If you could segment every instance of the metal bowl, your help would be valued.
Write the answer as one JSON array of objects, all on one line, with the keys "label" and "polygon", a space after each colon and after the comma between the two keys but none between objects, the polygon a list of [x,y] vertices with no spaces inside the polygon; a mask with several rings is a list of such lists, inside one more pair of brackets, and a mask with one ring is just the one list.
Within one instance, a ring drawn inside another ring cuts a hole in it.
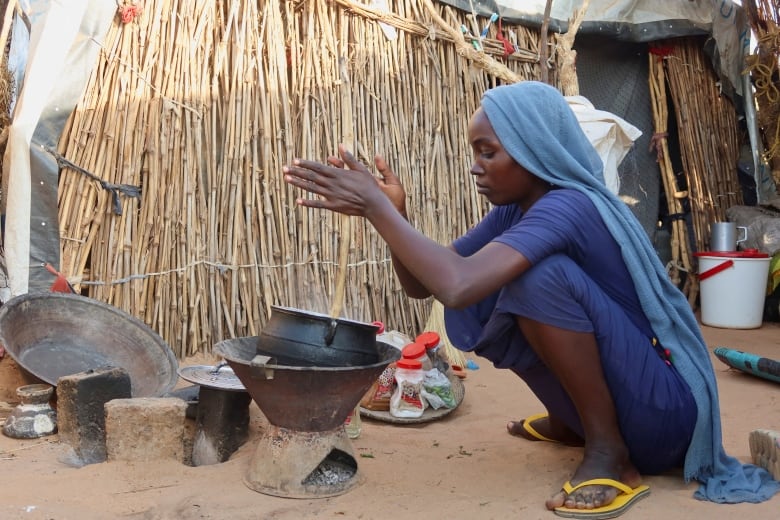
[{"label": "metal bowl", "polygon": [[61,377],[106,367],[122,368],[128,372],[131,383],[131,396],[136,397],[159,397],[171,392],[178,380],[178,363],[171,349],[158,334],[138,319],[112,306],[80,295],[63,293],[38,293],[13,297],[0,308],[0,342],[21,368],[36,378],[54,386]]}]

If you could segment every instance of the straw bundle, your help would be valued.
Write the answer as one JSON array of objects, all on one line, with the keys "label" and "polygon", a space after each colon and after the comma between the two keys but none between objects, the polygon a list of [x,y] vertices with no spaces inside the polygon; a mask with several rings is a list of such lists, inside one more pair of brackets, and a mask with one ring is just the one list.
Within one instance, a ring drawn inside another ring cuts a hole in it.
[{"label": "straw bundle", "polygon": [[690,274],[694,272],[688,229],[684,216],[683,202],[689,193],[679,187],[669,153],[668,140],[668,107],[665,70],[663,63],[663,50],[655,45],[649,54],[649,80],[654,126],[654,134],[651,140],[652,145],[656,150],[667,204],[668,214],[671,220],[671,262],[666,268],[671,280],[687,297],[690,305],[694,308],[698,292],[698,279],[694,276],[686,276],[682,288],[680,270]]},{"label": "straw bundle", "polygon": [[[504,70],[521,79],[538,78],[539,33],[519,26],[503,26],[519,50],[506,57],[492,26],[478,61],[470,61],[447,31],[439,30],[441,21],[456,29],[463,23],[475,35],[486,22],[448,7],[411,0],[388,1],[389,12],[377,14],[362,4],[342,0],[252,1],[151,0],[132,22],[113,24],[82,99],[65,128],[56,153],[105,182],[141,187],[141,198],[120,196],[120,212],[114,211],[112,195],[79,169],[64,167],[60,179],[61,270],[84,293],[134,314],[158,331],[180,358],[206,350],[223,338],[258,334],[275,304],[326,313],[338,286],[340,246],[348,245],[342,315],[364,321],[382,319],[389,328],[416,333],[425,322],[432,301],[409,302],[395,279],[386,246],[370,227],[356,219],[348,233],[338,216],[296,207],[296,191],[283,182],[281,169],[297,156],[323,160],[334,153],[351,118],[355,154],[369,165],[375,152],[383,154],[408,188],[410,220],[425,234],[445,244],[483,216],[487,206],[466,178],[471,154],[466,140],[468,117],[477,108],[482,92],[500,80],[490,70]],[[397,30],[398,38],[389,40],[378,20]],[[349,98],[344,98],[342,68],[349,78]]]},{"label": "straw bundle", "polygon": [[702,251],[709,249],[710,227],[711,222],[726,220],[726,208],[744,203],[737,175],[737,166],[739,154],[739,143],[736,111],[732,102],[719,91],[717,77],[703,50],[703,40],[698,37],[669,41],[669,52],[664,61],[667,79],[676,116],[683,165],[687,182],[696,249]]}]

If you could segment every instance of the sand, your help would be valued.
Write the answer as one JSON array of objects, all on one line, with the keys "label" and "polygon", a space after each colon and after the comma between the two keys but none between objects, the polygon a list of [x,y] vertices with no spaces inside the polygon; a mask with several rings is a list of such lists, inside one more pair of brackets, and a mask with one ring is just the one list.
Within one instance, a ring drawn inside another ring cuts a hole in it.
[{"label": "sand", "polygon": [[[195,467],[164,460],[147,463],[106,462],[75,468],[68,447],[54,435],[32,440],[19,440],[0,435],[0,465],[3,477],[0,519],[136,519],[421,519],[557,519],[543,504],[571,474],[580,459],[580,449],[526,441],[510,436],[505,429],[506,422],[541,411],[540,404],[519,379],[506,371],[496,370],[483,359],[473,358],[480,368],[467,372],[465,398],[457,410],[440,420],[422,425],[404,426],[364,419],[361,436],[353,442],[362,483],[336,497],[292,499],[266,495],[249,489],[243,482],[264,418],[252,402],[252,437],[225,463]],[[741,461],[750,462],[748,438],[750,431],[761,428],[780,430],[780,385],[730,369],[713,356],[720,392],[725,449]],[[778,518],[780,496],[761,504],[719,505],[693,499],[694,484],[685,484],[677,471],[666,475],[645,477],[653,493],[638,503],[622,518],[641,519],[737,518],[744,520]],[[710,348],[725,346],[780,360],[780,324],[765,324],[758,330],[702,328]],[[15,388],[25,383],[14,361],[7,355],[0,362],[0,400],[15,405]],[[181,365],[204,363],[202,359],[187,359]],[[10,410],[0,407],[0,416],[5,417]]]}]

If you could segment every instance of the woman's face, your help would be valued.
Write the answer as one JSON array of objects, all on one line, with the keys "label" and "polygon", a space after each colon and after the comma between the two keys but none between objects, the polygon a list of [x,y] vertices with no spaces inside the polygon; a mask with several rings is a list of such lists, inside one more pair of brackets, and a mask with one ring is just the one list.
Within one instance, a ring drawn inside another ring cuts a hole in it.
[{"label": "woman's face", "polygon": [[529,172],[515,161],[504,149],[494,131],[484,111],[481,107],[473,115],[469,125],[469,139],[475,159],[469,172],[474,176],[477,191],[495,205],[519,204],[525,211],[539,198],[550,190],[549,184]]}]

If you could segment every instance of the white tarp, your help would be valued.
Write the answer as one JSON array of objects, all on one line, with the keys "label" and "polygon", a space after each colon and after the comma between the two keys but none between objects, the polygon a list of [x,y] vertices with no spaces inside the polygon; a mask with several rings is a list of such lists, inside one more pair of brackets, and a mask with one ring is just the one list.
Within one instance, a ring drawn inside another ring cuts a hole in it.
[{"label": "white tarp", "polygon": [[[11,296],[23,294],[34,288],[40,289],[51,285],[51,277],[43,268],[44,263],[59,264],[58,187],[58,164],[44,147],[56,148],[62,130],[71,111],[81,98],[103,38],[118,8],[114,0],[31,0],[19,2],[29,22],[29,43],[22,51],[25,59],[8,61],[24,65],[23,75],[13,70],[23,80],[16,87],[17,92],[3,165],[5,227],[3,241],[8,280]],[[18,42],[19,33],[25,26],[16,17],[13,42]],[[12,45],[11,53],[18,58]]]},{"label": "white tarp", "polygon": [[582,96],[567,96],[566,100],[573,111],[585,134],[598,153],[604,165],[604,176],[606,185],[614,194],[619,195],[620,182],[618,172],[618,167],[631,148],[634,141],[640,137],[642,133],[640,130],[616,115],[609,112],[596,109],[590,101]]}]

